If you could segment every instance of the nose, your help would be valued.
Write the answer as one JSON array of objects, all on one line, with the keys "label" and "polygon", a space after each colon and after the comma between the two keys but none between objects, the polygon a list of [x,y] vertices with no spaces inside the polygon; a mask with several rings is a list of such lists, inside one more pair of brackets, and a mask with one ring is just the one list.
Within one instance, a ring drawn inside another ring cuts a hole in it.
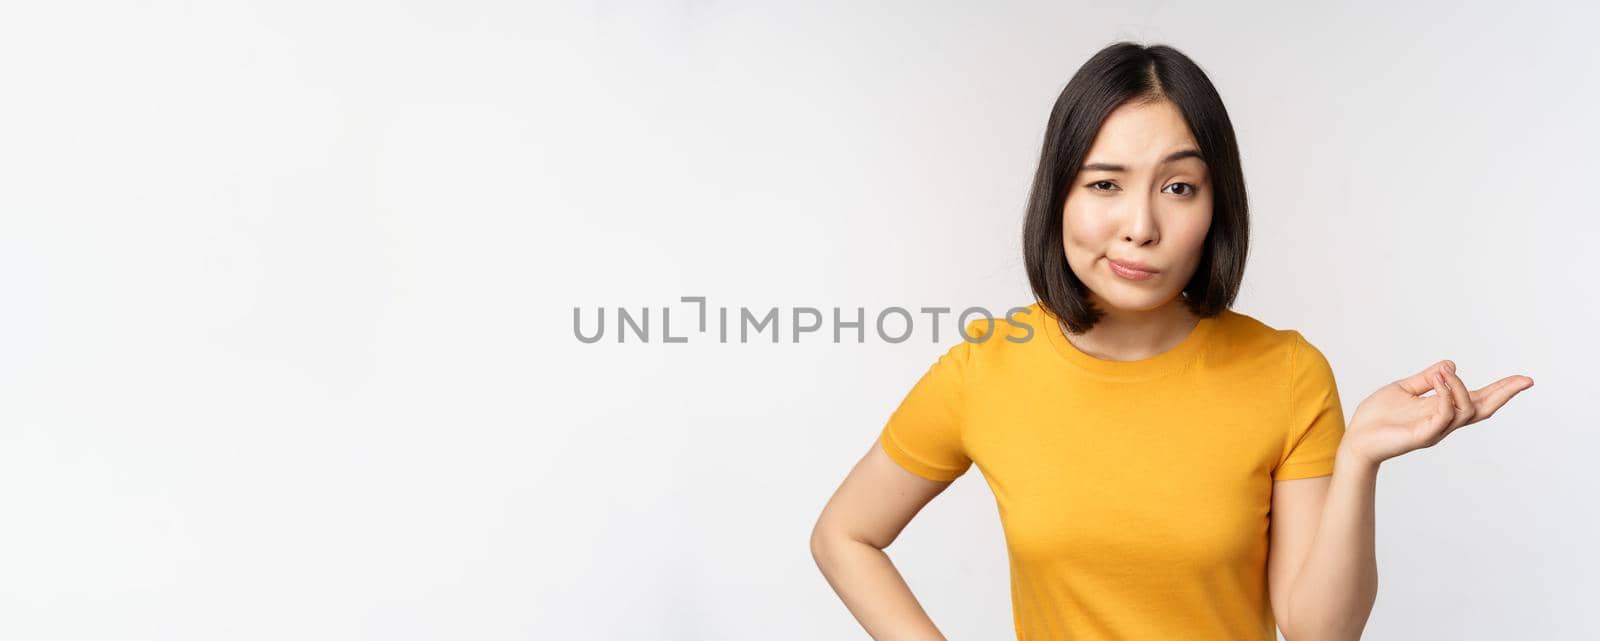
[{"label": "nose", "polygon": [[1159,231],[1155,215],[1153,198],[1147,193],[1141,196],[1129,199],[1129,212],[1124,221],[1124,240],[1138,246],[1153,244],[1159,241]]}]

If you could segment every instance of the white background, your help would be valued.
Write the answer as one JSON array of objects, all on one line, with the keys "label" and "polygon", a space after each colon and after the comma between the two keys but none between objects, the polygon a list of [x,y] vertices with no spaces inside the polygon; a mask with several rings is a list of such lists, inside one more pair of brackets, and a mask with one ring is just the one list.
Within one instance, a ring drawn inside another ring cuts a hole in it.
[{"label": "white background", "polygon": [[[674,335],[691,327],[680,296],[706,296],[713,307],[1006,307],[1031,303],[1019,247],[1022,211],[1049,109],[1066,80],[1092,53],[1118,39],[1173,45],[1193,57],[1218,85],[1239,136],[1253,213],[1252,256],[1237,311],[1305,334],[1334,364],[1347,414],[1375,387],[1450,357],[1472,387],[1518,372],[1538,382],[1493,418],[1382,466],[1377,505],[1381,590],[1365,639],[1584,638],[1599,594],[1597,436],[1597,156],[1595,7],[1549,3],[1469,9],[1458,6],[1106,3],[446,3],[269,2],[11,3],[0,14],[0,638],[15,639],[866,639],[814,565],[806,541],[820,508],[919,374],[956,338],[834,344],[821,332],[797,343],[579,343],[572,331],[572,308],[675,306]],[[928,506],[889,552],[951,640],[1011,637],[1005,548],[992,496],[976,471]]]}]

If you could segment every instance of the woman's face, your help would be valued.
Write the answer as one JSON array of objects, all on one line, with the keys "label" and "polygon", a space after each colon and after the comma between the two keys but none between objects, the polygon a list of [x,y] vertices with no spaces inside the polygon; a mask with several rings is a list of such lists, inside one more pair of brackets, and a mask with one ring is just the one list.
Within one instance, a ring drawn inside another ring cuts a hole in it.
[{"label": "woman's face", "polygon": [[[1071,270],[1091,289],[1089,300],[1107,312],[1151,310],[1177,298],[1198,267],[1212,215],[1211,185],[1206,165],[1198,155],[1199,148],[1179,110],[1168,100],[1142,105],[1127,103],[1114,110],[1103,123],[1065,200],[1063,230],[1065,253]],[[1112,262],[1140,264],[1152,271],[1123,271]]]}]

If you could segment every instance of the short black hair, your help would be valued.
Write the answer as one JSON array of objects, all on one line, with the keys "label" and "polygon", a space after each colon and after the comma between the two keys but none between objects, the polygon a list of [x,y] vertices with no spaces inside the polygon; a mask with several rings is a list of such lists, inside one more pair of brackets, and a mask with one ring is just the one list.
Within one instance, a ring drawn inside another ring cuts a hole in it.
[{"label": "short black hair", "polygon": [[1044,310],[1057,317],[1074,333],[1086,332],[1103,314],[1089,302],[1087,286],[1073,273],[1064,255],[1063,214],[1066,195],[1107,115],[1124,103],[1170,101],[1182,114],[1199,147],[1212,182],[1213,213],[1200,262],[1180,298],[1199,317],[1214,317],[1231,306],[1239,291],[1248,251],[1248,203],[1234,130],[1220,96],[1203,70],[1183,53],[1169,46],[1117,42],[1097,52],[1075,73],[1057,98],[1048,120],[1039,163],[1028,200],[1023,233],[1024,259],[1032,291]]}]

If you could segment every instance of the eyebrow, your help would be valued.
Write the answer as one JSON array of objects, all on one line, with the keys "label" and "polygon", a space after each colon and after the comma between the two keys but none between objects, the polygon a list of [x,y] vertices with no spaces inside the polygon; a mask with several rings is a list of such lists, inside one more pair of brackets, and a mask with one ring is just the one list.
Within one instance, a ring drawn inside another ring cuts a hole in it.
[{"label": "eyebrow", "polygon": [[[1169,155],[1158,164],[1167,164],[1185,158],[1197,158],[1203,160],[1200,152],[1194,149],[1185,149],[1173,153]],[[1090,163],[1083,166],[1082,171],[1098,171],[1121,172],[1126,171],[1126,167],[1122,165],[1103,163]]]}]

